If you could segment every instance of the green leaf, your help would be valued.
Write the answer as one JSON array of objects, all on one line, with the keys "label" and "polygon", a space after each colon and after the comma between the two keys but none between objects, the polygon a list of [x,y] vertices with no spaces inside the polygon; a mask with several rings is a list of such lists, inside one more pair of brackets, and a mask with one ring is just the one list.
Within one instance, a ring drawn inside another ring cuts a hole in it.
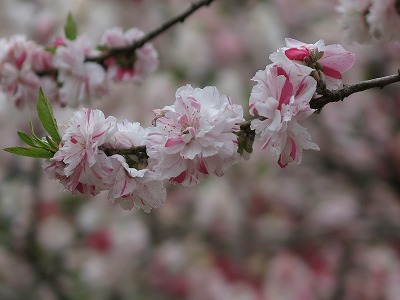
[{"label": "green leaf", "polygon": [[53,141],[50,137],[46,136],[46,139],[49,145],[52,149],[51,148],[52,153],[53,151],[57,152],[59,149],[58,145]]},{"label": "green leaf", "polygon": [[2,149],[7,152],[21,156],[31,157],[36,158],[52,158],[54,154],[51,152],[44,149],[39,148],[35,148],[15,147],[9,147],[9,148]]},{"label": "green leaf", "polygon": [[71,40],[75,40],[77,37],[77,26],[71,14],[69,13],[67,17],[66,23],[64,27],[64,32],[67,39]]},{"label": "green leaf", "polygon": [[35,143],[34,142],[31,137],[30,137],[26,134],[22,132],[18,132],[18,135],[22,141],[29,145],[29,146],[36,147]]},{"label": "green leaf", "polygon": [[53,141],[58,145],[61,141],[61,137],[59,133],[57,124],[53,114],[53,111],[50,103],[46,97],[45,96],[41,88],[40,88],[38,93],[37,104],[37,112],[40,120],[44,128],[49,134]]},{"label": "green leaf", "polygon": [[54,47],[47,47],[44,49],[52,54],[55,54],[58,47],[56,46],[52,46]]},{"label": "green leaf", "polygon": [[107,51],[109,48],[107,46],[103,45],[98,45],[96,48],[96,50],[101,51]]}]

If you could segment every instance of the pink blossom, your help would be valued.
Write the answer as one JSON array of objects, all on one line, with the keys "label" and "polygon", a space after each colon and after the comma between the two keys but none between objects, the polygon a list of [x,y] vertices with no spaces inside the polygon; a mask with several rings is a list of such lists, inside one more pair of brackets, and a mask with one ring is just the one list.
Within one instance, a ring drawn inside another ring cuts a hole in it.
[{"label": "pink blossom", "polygon": [[244,122],[242,107],[238,105],[233,104],[228,96],[220,95],[215,87],[196,88],[186,85],[176,90],[176,100],[174,105],[163,107],[163,116],[157,118],[155,127],[150,130],[146,144],[149,157],[149,164],[166,179],[170,179],[172,183],[188,186],[194,185],[200,182],[211,174],[222,175],[227,168],[238,161],[240,157],[237,152],[238,146],[237,136],[235,134],[240,128],[239,123]]},{"label": "pink blossom", "polygon": [[116,165],[120,166],[118,170],[113,184],[109,193],[109,199],[114,203],[118,203],[123,209],[130,210],[135,207],[143,210],[149,213],[151,209],[160,207],[165,202],[166,196],[166,191],[163,185],[163,182],[158,179],[154,172],[147,169],[141,169],[139,170],[134,167],[130,167],[123,156],[119,155],[113,155],[114,168],[117,169]]},{"label": "pink blossom", "polygon": [[114,133],[116,125],[115,118],[111,117],[105,119],[104,115],[101,111],[83,108],[75,113],[73,117],[69,122],[61,141],[59,150],[45,167],[45,170],[49,172],[54,177],[60,180],[65,186],[69,190],[73,192],[77,191],[86,194],[90,194],[94,195],[109,187],[113,168],[111,159],[99,148]]},{"label": "pink blossom", "polygon": [[[324,40],[320,40],[314,44],[308,44],[292,39],[289,38],[285,39],[287,47],[282,48],[286,57],[298,64],[304,65],[323,73],[325,78],[323,78],[328,89],[339,89],[342,85],[342,74],[351,68],[354,62],[354,53],[347,51],[339,44],[325,46]],[[270,58],[274,63],[279,62],[286,63],[275,53],[270,56]]]},{"label": "pink blossom", "polygon": [[337,8],[337,10],[341,15],[339,20],[340,24],[343,28],[345,37],[350,41],[355,41],[361,43],[368,43],[371,39],[369,32],[369,25],[367,21],[367,17],[370,8],[372,4],[372,0],[340,0],[340,4]]},{"label": "pink blossom", "polygon": [[287,251],[280,251],[276,256],[271,259],[264,283],[264,291],[266,299],[271,299],[292,300],[297,299],[306,300],[312,300],[317,299],[315,293],[316,295],[315,277],[307,265],[297,256]]},{"label": "pink blossom", "polygon": [[278,163],[282,168],[286,167],[288,163],[293,162],[299,164],[301,161],[303,149],[308,149],[319,150],[319,148],[315,143],[311,142],[311,137],[307,130],[298,123],[312,114],[315,111],[309,107],[309,102],[312,98],[316,89],[316,82],[311,76],[299,77],[297,73],[290,70],[286,70],[278,65],[268,67],[262,71],[258,71],[252,80],[258,83],[253,87],[250,99],[250,113],[266,119],[256,119],[251,122],[251,128],[255,130],[260,140],[263,144],[262,149],[268,148],[271,153],[279,157]]},{"label": "pink blossom", "polygon": [[[105,63],[107,66],[107,76],[112,80],[126,82],[133,81],[139,83],[141,83],[148,75],[156,70],[158,66],[158,55],[155,49],[151,43],[147,43],[136,50],[133,56],[128,58],[125,54],[120,57],[117,55],[106,60]],[[136,28],[132,28],[124,33],[121,28],[116,27],[106,31],[102,37],[100,44],[109,48],[122,48],[131,46],[136,41],[140,39],[144,36],[144,32]]]},{"label": "pink blossom", "polygon": [[[112,156],[113,162],[113,167],[116,171],[115,179],[110,189],[109,198],[113,203],[119,203],[122,208],[130,210],[134,207],[140,208],[149,213],[151,209],[159,207],[164,203],[166,196],[166,191],[162,182],[158,179],[156,174],[146,168],[145,164],[141,162],[139,158],[132,155],[127,157],[118,154]],[[111,148],[122,149],[129,149],[144,145],[149,130],[141,128],[140,123],[131,123],[126,120],[122,124],[118,124],[118,129],[110,139],[110,144]],[[129,157],[129,165],[127,160]]]},{"label": "pink blossom", "polygon": [[380,0],[378,1],[373,1],[370,11],[367,17],[368,22],[370,26],[370,34],[374,37],[379,40],[400,40],[400,14],[396,8],[397,0]]},{"label": "pink blossom", "polygon": [[94,62],[86,62],[85,60],[86,56],[93,55],[94,52],[92,51],[88,42],[84,37],[78,37],[78,39],[71,41],[65,41],[65,46],[58,46],[54,58],[54,66],[59,70],[58,78],[62,85],[60,89],[60,99],[62,103],[75,107],[79,104],[89,100],[93,97],[100,97],[107,93],[108,89],[105,71],[102,66]]},{"label": "pink blossom", "polygon": [[36,99],[38,89],[40,85],[40,80],[39,78],[32,69],[33,55],[39,46],[32,42],[27,40],[22,36],[15,36],[7,40],[3,40],[0,56],[0,85],[2,89],[16,106],[20,108],[24,106],[27,103],[32,105]]}]

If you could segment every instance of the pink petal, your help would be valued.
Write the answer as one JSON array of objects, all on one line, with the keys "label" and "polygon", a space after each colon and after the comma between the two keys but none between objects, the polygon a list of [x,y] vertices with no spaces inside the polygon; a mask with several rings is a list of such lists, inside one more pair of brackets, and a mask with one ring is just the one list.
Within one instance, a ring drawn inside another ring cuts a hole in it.
[{"label": "pink petal", "polygon": [[165,144],[165,147],[172,147],[183,143],[182,139],[180,138],[171,138],[167,140]]},{"label": "pink petal", "polygon": [[295,160],[297,152],[297,150],[295,142],[292,137],[291,139],[290,137],[291,145],[291,151],[290,156],[291,156],[293,160]]},{"label": "pink petal", "polygon": [[323,68],[323,73],[327,76],[337,79],[342,79],[342,74],[338,71],[325,66]]},{"label": "pink petal", "polygon": [[288,165],[288,163],[284,164],[282,161],[282,155],[280,155],[278,161],[279,166],[283,169],[284,168]]},{"label": "pink petal", "polygon": [[179,175],[170,179],[170,182],[174,184],[179,184],[183,182],[186,177],[187,173],[188,172],[184,171]]},{"label": "pink petal", "polygon": [[285,51],[285,54],[289,59],[293,60],[302,61],[307,58],[310,57],[310,53],[309,53],[308,49],[304,48],[300,49],[296,48],[290,48]]}]

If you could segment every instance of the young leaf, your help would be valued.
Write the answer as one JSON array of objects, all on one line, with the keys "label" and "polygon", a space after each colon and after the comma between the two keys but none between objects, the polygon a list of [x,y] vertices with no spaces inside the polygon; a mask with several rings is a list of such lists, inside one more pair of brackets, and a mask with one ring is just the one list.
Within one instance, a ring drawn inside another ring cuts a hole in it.
[{"label": "young leaf", "polygon": [[60,135],[58,131],[58,127],[56,121],[54,117],[52,108],[50,103],[46,97],[45,96],[41,88],[40,88],[38,93],[37,104],[37,112],[40,120],[44,129],[48,132],[50,136],[56,144],[60,143],[61,139]]},{"label": "young leaf", "polygon": [[52,149],[51,148],[52,153],[54,150],[54,153],[58,151],[59,149],[58,145],[53,141],[50,137],[46,136],[46,139],[49,145]]},{"label": "young leaf", "polygon": [[71,14],[69,13],[67,17],[67,19],[66,23],[64,27],[64,31],[65,35],[68,40],[75,40],[77,37],[77,26]]},{"label": "young leaf", "polygon": [[21,156],[31,157],[36,158],[52,158],[54,154],[51,152],[44,149],[39,148],[35,148],[15,147],[9,147],[9,148],[2,149],[7,152]]},{"label": "young leaf", "polygon": [[36,147],[35,143],[34,142],[31,137],[30,137],[24,133],[22,132],[18,132],[18,135],[22,141],[29,145],[29,146]]}]

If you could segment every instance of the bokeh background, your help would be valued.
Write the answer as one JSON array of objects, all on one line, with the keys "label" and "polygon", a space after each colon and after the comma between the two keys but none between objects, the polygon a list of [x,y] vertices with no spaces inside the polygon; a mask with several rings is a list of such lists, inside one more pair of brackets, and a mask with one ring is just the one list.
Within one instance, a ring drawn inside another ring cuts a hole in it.
[{"label": "bokeh background", "polygon": [[[148,214],[141,211],[125,211],[107,201],[105,193],[92,198],[73,197],[57,182],[49,180],[41,170],[41,162],[0,152],[0,299],[104,299],[148,300],[153,299],[228,300],[332,300],[336,299],[399,300],[400,294],[400,86],[396,84],[380,90],[372,90],[353,95],[343,102],[327,105],[321,112],[310,117],[306,124],[321,152],[305,152],[301,166],[291,165],[282,171],[269,153],[260,151],[257,141],[251,159],[234,166],[222,178],[212,177],[194,188],[168,185],[168,197],[164,206]],[[247,110],[253,75],[269,63],[268,55],[283,45],[285,36],[311,43],[323,38],[327,44],[339,43],[356,54],[356,65],[345,74],[344,83],[353,83],[366,79],[395,73],[400,65],[400,45],[394,42],[359,45],[345,40],[335,9],[338,1],[300,0],[218,0],[210,7],[204,8],[154,41],[160,57],[160,69],[139,86],[117,85],[107,99],[91,102],[92,107],[101,109],[121,121],[126,118],[150,126],[154,110],[173,103],[176,88],[189,83],[196,87],[213,85]],[[189,7],[191,0],[29,0],[0,0],[0,37],[23,34],[45,45],[61,32],[69,10],[79,25],[79,32],[87,35],[96,43],[105,29],[115,26],[124,28],[137,27],[148,32]],[[28,121],[36,112],[18,110],[0,94],[0,148],[18,145],[17,131],[29,132]],[[63,124],[73,115],[73,109],[55,107],[56,119]]]}]

